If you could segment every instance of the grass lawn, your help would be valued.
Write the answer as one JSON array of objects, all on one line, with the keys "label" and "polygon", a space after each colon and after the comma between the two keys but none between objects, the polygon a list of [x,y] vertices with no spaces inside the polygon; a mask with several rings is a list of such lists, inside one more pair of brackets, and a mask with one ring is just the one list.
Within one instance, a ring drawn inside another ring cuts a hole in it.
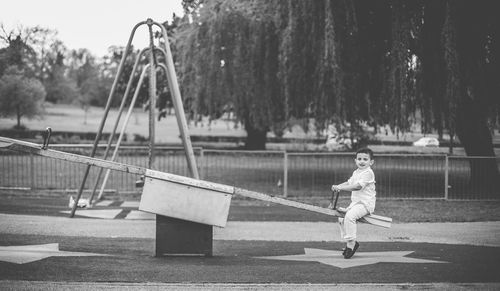
[{"label": "grass lawn", "polygon": [[[22,119],[22,124],[31,130],[44,130],[48,125],[55,131],[96,132],[104,114],[103,108],[93,106],[86,114],[79,106],[46,103],[45,107],[46,113],[41,119]],[[205,119],[195,125],[194,122],[189,122],[188,127],[191,135],[234,136],[247,136],[241,125],[236,125],[232,122],[221,120],[216,120],[210,123]],[[178,127],[175,115],[169,115],[156,123],[155,136],[157,143],[176,144],[181,144]],[[135,135],[148,136],[148,113],[140,108],[135,108],[126,129],[130,141]],[[436,153],[447,153],[448,149],[444,147],[437,148],[402,146],[374,145],[372,149],[377,152]],[[304,132],[299,126],[295,126],[289,131],[285,132],[284,137],[291,138],[316,138],[315,131]],[[103,132],[111,132],[118,113],[116,108],[110,111]],[[323,145],[298,144],[287,147],[292,150],[316,150]],[[16,123],[16,118],[0,118],[0,129],[11,129]],[[421,133],[407,133],[398,138],[403,141],[414,141],[421,137]],[[399,139],[394,135],[379,134],[375,136],[380,140],[394,141]],[[284,149],[282,145],[268,143],[267,149]],[[464,155],[463,149],[457,147],[453,154]],[[493,138],[495,143],[500,143],[500,135],[496,134]],[[125,114],[122,114],[121,122],[125,119]],[[118,132],[122,127],[120,123]],[[268,136],[273,136],[270,132]],[[228,145],[234,146],[234,143]]]},{"label": "grass lawn", "polygon": [[[21,123],[31,130],[43,130],[48,126],[56,131],[96,132],[104,114],[103,108],[97,107],[91,107],[85,118],[85,113],[81,108],[71,105],[58,105],[46,104],[46,113],[43,118],[30,120],[26,119],[22,119]],[[235,129],[233,123],[227,123],[222,121],[218,121],[208,126],[206,122],[196,126],[192,123],[189,124],[190,133],[194,135],[210,134],[217,135],[225,135],[246,136],[245,131],[240,128]],[[175,115],[169,115],[158,122],[156,119],[155,138],[158,143],[180,143],[179,131]],[[126,133],[132,137],[136,134],[148,137],[149,116],[148,112],[136,107],[131,116],[127,126]],[[118,115],[118,110],[115,108],[110,110],[103,132],[111,132]],[[0,129],[8,129],[13,127],[16,123],[16,118],[0,118]],[[122,124],[125,119],[126,111],[121,116],[121,122],[118,128],[118,134],[122,126]]]}]

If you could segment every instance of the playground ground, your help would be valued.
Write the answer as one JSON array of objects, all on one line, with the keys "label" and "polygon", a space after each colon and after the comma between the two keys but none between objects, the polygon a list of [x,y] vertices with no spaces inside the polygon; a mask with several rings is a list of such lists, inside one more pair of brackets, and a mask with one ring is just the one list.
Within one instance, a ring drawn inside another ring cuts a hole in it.
[{"label": "playground ground", "polygon": [[[217,290],[226,289],[249,290],[312,290],[500,290],[500,223],[498,202],[479,204],[475,202],[450,203],[445,206],[442,201],[436,201],[437,208],[432,206],[432,201],[420,202],[402,201],[399,205],[379,203],[377,213],[394,218],[393,228],[387,229],[361,224],[359,228],[360,249],[351,260],[344,260],[340,253],[342,247],[337,226],[331,218],[277,205],[234,200],[230,210],[228,226],[214,229],[213,257],[155,257],[155,217],[137,210],[138,201],[123,201],[113,200],[90,209],[78,210],[75,218],[68,218],[67,198],[8,195],[0,195],[0,290],[193,290]],[[77,128],[85,131],[95,131],[103,111],[91,109],[87,122],[83,125],[83,111],[56,106],[47,110],[51,113],[43,120],[34,120],[26,123],[29,129],[42,130],[47,126],[60,131]],[[232,135],[241,136],[245,132],[230,123],[219,123],[210,125],[189,126],[192,134]],[[159,142],[178,142],[178,129],[173,116],[169,116],[156,127]],[[148,123],[144,112],[138,112],[131,120],[129,133],[144,133]],[[12,127],[14,121],[2,119],[0,123],[7,128]],[[419,136],[407,136],[409,141]]]},{"label": "playground ground", "polygon": [[68,219],[66,201],[59,197],[37,198],[5,196],[0,200],[0,290],[162,290],[166,289],[185,290],[217,290],[226,289],[249,290],[265,289],[276,290],[292,289],[305,290],[428,290],[500,290],[500,221],[490,221],[484,216],[472,222],[398,222],[396,218],[391,228],[387,229],[364,224],[359,225],[360,248],[352,259],[346,261],[339,252],[343,245],[338,239],[338,229],[331,217],[311,216],[309,212],[272,204],[254,203],[244,200],[232,200],[228,224],[225,228],[214,228],[213,257],[155,257],[155,223],[153,215],[137,211],[138,201],[107,200],[90,209],[78,210],[76,218]]}]

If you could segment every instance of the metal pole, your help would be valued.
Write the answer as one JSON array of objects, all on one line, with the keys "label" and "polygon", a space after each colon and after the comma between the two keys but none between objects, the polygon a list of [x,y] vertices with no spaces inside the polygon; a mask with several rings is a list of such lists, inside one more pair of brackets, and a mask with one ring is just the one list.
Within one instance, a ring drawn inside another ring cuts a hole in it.
[{"label": "metal pole", "polygon": [[449,158],[447,154],[445,157],[445,180],[444,199],[447,200],[448,200],[449,193]]},{"label": "metal pole", "polygon": [[[123,95],[116,120],[111,134],[109,138],[103,158],[103,159],[107,159],[111,146],[115,134],[120,121],[123,110],[125,106],[126,100],[130,91],[133,80],[133,76],[134,76],[138,66],[140,59],[145,51],[149,50],[149,48],[143,48],[140,52],[136,58],[132,71],[129,78],[125,92]],[[99,184],[102,173],[104,169],[100,168],[95,182],[89,202],[92,207],[93,203],[93,199],[95,195],[96,190]],[[99,198],[100,200],[101,195],[100,193]]]},{"label": "metal pole", "polygon": [[154,155],[155,133],[155,118],[156,96],[156,61],[154,51],[154,44],[152,27],[153,23],[153,19],[147,19],[147,23],[149,32],[149,39],[150,41],[149,46],[150,50],[149,55],[149,106],[149,143],[148,164],[150,169],[154,169]]},{"label": "metal pole", "polygon": [[34,161],[34,157],[32,153],[30,153],[30,179],[31,189],[35,189],[35,176]]},{"label": "metal pole", "polygon": [[[115,149],[111,161],[115,160],[118,154],[119,147],[120,147],[123,136],[127,126],[134,107],[137,100],[138,95],[144,79],[146,71],[151,67],[148,63],[144,68],[140,76],[138,85],[137,86],[133,97],[125,120],[121,130],[119,138],[115,146]],[[109,168],[106,173],[98,195],[97,200],[100,200],[102,196],[110,173]],[[165,65],[159,63],[159,67],[162,68],[165,73],[167,73],[167,69]]]},{"label": "metal pole", "polygon": [[[139,26],[146,23],[145,21],[137,23],[133,28],[125,49],[122,56],[115,79],[112,85],[110,93],[104,110],[104,114],[99,126],[93,146],[92,151],[90,157],[94,157],[96,152],[97,146],[101,137],[105,122],[111,106],[111,102],[120,76],[123,71],[123,69],[126,57],[131,46],[132,40],[136,30]],[[77,208],[78,202],[81,197],[88,175],[90,171],[91,165],[87,165],[86,170],[76,198],[76,202],[73,207],[70,214],[70,218],[73,218]]]},{"label": "metal pole", "polygon": [[202,179],[206,179],[206,166],[207,164],[205,160],[205,157],[203,148],[201,149],[200,150],[200,160],[199,158],[201,165],[200,178]]},{"label": "metal pole", "polygon": [[[128,111],[121,129],[120,134],[118,139],[112,156],[110,160],[115,161],[122,140],[131,115],[141,88],[146,72],[151,68],[149,64],[144,67],[142,72],[138,83],[129,107]],[[107,169],[97,199],[99,201],[102,196],[110,173],[110,169]]]},{"label": "metal pole", "polygon": [[284,197],[288,197],[288,154],[285,150],[284,155],[284,170],[283,187],[283,195]]},{"label": "metal pole", "polygon": [[173,103],[175,108],[177,121],[186,156],[188,167],[193,178],[199,179],[199,175],[194,153],[189,134],[180,91],[176,76],[174,63],[168,39],[168,35],[164,26],[160,23],[154,22],[154,24],[161,28],[164,41],[164,49],[166,53],[165,61],[168,69],[167,77],[172,96]]}]

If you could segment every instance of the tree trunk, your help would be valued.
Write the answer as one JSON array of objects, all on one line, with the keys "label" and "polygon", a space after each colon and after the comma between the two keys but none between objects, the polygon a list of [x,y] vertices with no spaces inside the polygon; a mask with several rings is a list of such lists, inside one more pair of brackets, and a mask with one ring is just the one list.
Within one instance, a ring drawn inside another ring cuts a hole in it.
[{"label": "tree trunk", "polygon": [[247,124],[245,127],[246,128],[247,136],[245,146],[246,149],[251,150],[265,150],[266,143],[267,137],[267,130],[261,130],[253,128],[253,126]]},{"label": "tree trunk", "polygon": [[[485,115],[481,113],[472,99],[466,97],[463,103],[459,105],[457,116],[457,135],[466,152],[467,156],[470,157],[470,182],[471,190],[480,192],[479,194],[487,196],[493,195],[498,189],[500,177],[495,157],[491,134],[487,125],[487,121]],[[492,157],[490,158],[477,158],[479,157]]]},{"label": "tree trunk", "polygon": [[20,112],[19,105],[17,108],[17,114],[16,112],[17,118],[17,129],[20,129],[21,127],[21,116],[22,116]]},{"label": "tree trunk", "polygon": [[88,109],[84,109],[84,120],[83,124],[85,124],[86,126],[87,122],[87,117]]}]

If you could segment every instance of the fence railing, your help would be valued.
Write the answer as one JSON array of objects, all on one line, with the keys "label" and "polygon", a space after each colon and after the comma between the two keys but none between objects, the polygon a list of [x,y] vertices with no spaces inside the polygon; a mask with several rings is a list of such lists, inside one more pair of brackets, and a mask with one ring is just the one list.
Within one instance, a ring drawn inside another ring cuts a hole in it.
[{"label": "fence railing", "polygon": [[[195,147],[195,154],[202,179],[275,195],[299,197],[330,196],[330,185],[340,183],[349,178],[355,167],[352,153],[290,153],[282,151],[242,151],[208,150]],[[498,172],[500,157],[462,157],[443,155],[393,154],[377,154],[373,168],[376,176],[377,198],[477,200],[483,199],[500,199]],[[0,188],[60,189],[73,190],[79,188],[86,165],[4,150],[0,150]],[[182,148],[165,147],[155,147],[155,169],[184,176],[189,175],[186,159]],[[136,175],[115,171],[111,172],[106,188],[122,192],[137,192],[141,189],[135,188]],[[121,147],[117,161],[124,163],[146,167],[148,151],[146,147]],[[52,145],[53,149],[85,155],[90,155],[91,148],[87,146],[62,146]],[[86,187],[92,188],[99,169],[93,166]],[[97,152],[96,158],[103,155],[103,148]]]}]

